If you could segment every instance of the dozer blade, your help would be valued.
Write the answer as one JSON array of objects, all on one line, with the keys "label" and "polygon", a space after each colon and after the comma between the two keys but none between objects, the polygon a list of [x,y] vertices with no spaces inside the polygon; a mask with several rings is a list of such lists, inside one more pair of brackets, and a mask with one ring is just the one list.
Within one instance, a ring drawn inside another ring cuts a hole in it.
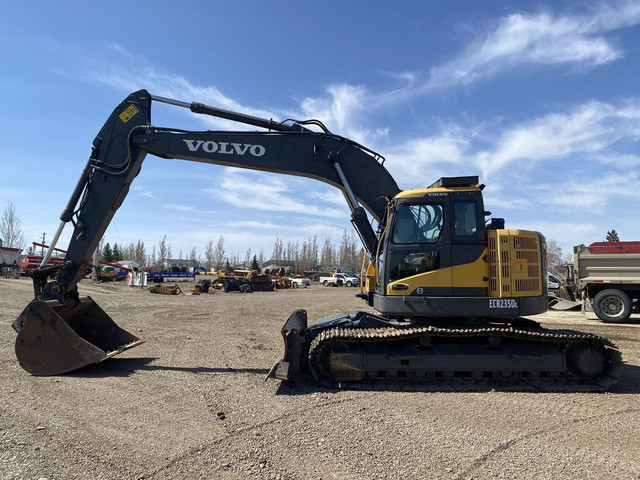
[{"label": "dozer blade", "polygon": [[578,309],[582,307],[582,302],[576,300],[574,293],[569,286],[565,285],[561,285],[558,289],[553,295],[549,294],[549,307],[554,310],[565,310]]},{"label": "dozer blade", "polygon": [[283,358],[274,365],[268,374],[266,378],[276,378],[285,381],[290,380],[306,365],[301,365],[301,357],[300,334],[306,330],[307,324],[307,314],[305,310],[296,310],[289,318],[281,330],[284,342],[284,347]]},{"label": "dozer blade", "polygon": [[554,303],[549,305],[552,310],[565,310],[580,309],[582,304],[581,302],[577,302],[561,298],[557,298]]},{"label": "dozer blade", "polygon": [[21,366],[28,372],[34,375],[54,375],[70,372],[90,364],[97,363],[145,342],[121,328],[89,297],[82,297],[78,303],[61,304],[55,300],[46,301],[32,300],[14,322],[13,327],[18,333],[15,346],[16,355]]}]

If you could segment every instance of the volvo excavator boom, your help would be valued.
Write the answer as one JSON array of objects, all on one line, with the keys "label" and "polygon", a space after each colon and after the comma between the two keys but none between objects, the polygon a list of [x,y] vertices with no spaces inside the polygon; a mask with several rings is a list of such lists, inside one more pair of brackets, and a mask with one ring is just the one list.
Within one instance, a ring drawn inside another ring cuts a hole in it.
[{"label": "volvo excavator boom", "polygon": [[[91,154],[74,191],[60,218],[61,224],[55,236],[56,242],[66,222],[73,221],[74,230],[64,266],[58,273],[56,281],[61,285],[64,296],[73,295],[77,283],[82,277],[92,254],[116,211],[122,203],[147,154],[170,159],[180,159],[302,176],[318,179],[342,190],[353,213],[353,222],[366,247],[370,252],[375,250],[375,235],[359,201],[378,222],[383,214],[389,199],[400,191],[395,181],[384,167],[382,156],[350,140],[331,133],[318,121],[309,122],[322,127],[323,131],[313,132],[305,128],[301,122],[279,123],[196,103],[189,104],[150,95],[147,91],[141,90],[132,94],[115,109],[94,140]],[[270,129],[266,132],[222,131],[194,132],[151,126],[151,105],[153,100],[185,107],[196,113],[212,115],[246,124]],[[36,297],[46,285],[36,281]],[[44,280],[48,276],[35,273],[35,277]]]},{"label": "volvo excavator boom", "polygon": [[[71,222],[74,228],[63,265],[43,267],[32,271],[35,298],[12,324],[17,333],[16,354],[23,368],[36,376],[64,373],[103,360],[143,342],[120,327],[89,297],[80,297],[77,286],[90,262],[91,255],[123,201],[147,154],[169,159],[179,159],[300,176],[321,180],[341,190],[352,213],[351,220],[370,258],[364,299],[383,315],[366,314],[344,315],[314,321],[308,326],[305,311],[295,312],[283,327],[285,355],[269,374],[286,381],[307,368],[322,383],[339,386],[393,377],[430,378],[469,375],[477,381],[512,371],[509,378],[559,378],[591,388],[605,389],[616,383],[621,364],[620,354],[607,340],[577,332],[539,332],[539,325],[517,317],[543,312],[547,309],[544,237],[536,232],[504,229],[504,220],[494,219],[487,224],[478,177],[445,178],[426,188],[402,192],[384,166],[384,157],[366,147],[329,131],[319,120],[276,122],[196,103],[188,103],[151,95],[145,89],[132,94],[113,111],[93,142],[91,153],[68,203],[50,248],[54,249],[65,225]],[[188,131],[151,125],[151,106],[154,101],[186,108],[197,114],[205,114],[261,128],[265,131]],[[378,224],[373,229],[369,216]]]}]

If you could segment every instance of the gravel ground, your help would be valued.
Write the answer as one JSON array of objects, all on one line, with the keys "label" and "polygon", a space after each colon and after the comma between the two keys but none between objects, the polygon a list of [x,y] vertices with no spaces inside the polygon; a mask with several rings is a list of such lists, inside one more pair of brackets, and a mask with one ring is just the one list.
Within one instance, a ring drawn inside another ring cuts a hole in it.
[{"label": "gravel ground", "polygon": [[[632,317],[635,323],[620,325],[601,324],[596,318],[575,312],[550,312],[535,318],[548,327],[577,329],[610,337],[620,348],[627,364],[624,376],[613,392],[602,394],[569,394],[501,392],[447,393],[328,391],[304,379],[289,385],[263,379],[283,348],[279,329],[292,311],[305,307],[311,319],[343,311],[354,312],[366,306],[353,296],[356,289],[320,287],[248,294],[219,293],[196,296],[163,296],[117,284],[80,283],[81,295],[90,295],[120,326],[145,339],[146,343],[107,361],[64,376],[32,377],[20,368],[14,354],[15,333],[9,326],[32,297],[31,281],[0,279],[0,314],[5,328],[0,329],[0,479],[214,479],[424,479],[513,478],[536,479],[640,478],[640,403],[637,396],[640,389],[640,314]],[[185,292],[194,284],[180,284]]]}]

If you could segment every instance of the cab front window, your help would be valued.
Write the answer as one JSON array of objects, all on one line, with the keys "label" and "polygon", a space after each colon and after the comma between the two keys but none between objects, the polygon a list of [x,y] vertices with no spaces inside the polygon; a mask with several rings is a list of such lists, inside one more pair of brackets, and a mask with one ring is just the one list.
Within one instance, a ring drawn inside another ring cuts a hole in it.
[{"label": "cab front window", "polygon": [[439,269],[441,258],[438,244],[443,234],[444,220],[444,207],[439,204],[401,204],[397,209],[391,237],[392,242],[395,246],[389,256],[389,276],[392,281]]},{"label": "cab front window", "polygon": [[392,239],[393,243],[398,244],[428,244],[437,243],[440,238],[443,226],[443,207],[437,204],[419,205],[411,205],[403,204],[398,207],[396,214]]}]

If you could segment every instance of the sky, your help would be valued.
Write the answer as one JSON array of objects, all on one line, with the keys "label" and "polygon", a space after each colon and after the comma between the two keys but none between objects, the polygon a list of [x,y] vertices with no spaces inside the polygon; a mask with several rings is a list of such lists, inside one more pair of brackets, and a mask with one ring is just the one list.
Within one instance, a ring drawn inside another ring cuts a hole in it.
[{"label": "sky", "polygon": [[[144,87],[153,94],[186,102],[195,101],[264,118],[319,119],[334,133],[350,138],[380,153],[401,189],[424,188],[443,176],[478,175],[485,185],[485,207],[496,217],[506,218],[506,227],[540,231],[569,254],[573,246],[602,240],[614,228],[622,241],[640,240],[640,91],[640,1],[386,1],[262,2],[248,1],[132,2],[116,0],[108,2],[4,2],[0,8],[0,166],[0,212],[13,202],[27,243],[53,238],[59,219],[86,162],[94,138],[114,108],[132,92]],[[340,191],[311,179],[149,156],[103,238],[112,244],[144,241],[148,253],[165,236],[174,256],[186,257],[194,246],[202,256],[207,242],[224,236],[226,253],[271,255],[276,238],[299,244],[313,236],[339,244],[344,232],[351,233],[350,212]],[[191,130],[247,130],[246,126],[200,116],[170,105],[153,104],[152,125]],[[67,226],[57,247],[66,248],[72,228]]]}]

